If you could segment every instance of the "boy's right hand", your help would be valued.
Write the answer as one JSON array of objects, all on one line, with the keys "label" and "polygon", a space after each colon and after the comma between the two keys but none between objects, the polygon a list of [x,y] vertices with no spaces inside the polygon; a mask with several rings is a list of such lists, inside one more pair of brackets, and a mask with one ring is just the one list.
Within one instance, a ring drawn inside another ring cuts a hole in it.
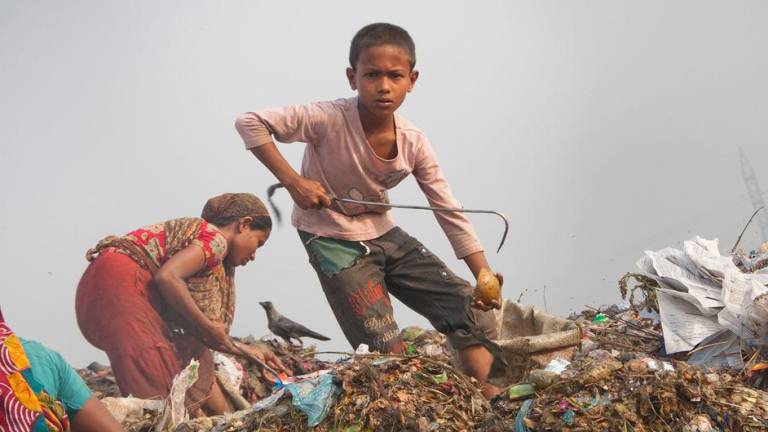
[{"label": "boy's right hand", "polygon": [[317,209],[331,206],[331,200],[324,188],[319,182],[299,176],[294,180],[285,185],[293,200],[300,208],[305,209],[315,208]]}]

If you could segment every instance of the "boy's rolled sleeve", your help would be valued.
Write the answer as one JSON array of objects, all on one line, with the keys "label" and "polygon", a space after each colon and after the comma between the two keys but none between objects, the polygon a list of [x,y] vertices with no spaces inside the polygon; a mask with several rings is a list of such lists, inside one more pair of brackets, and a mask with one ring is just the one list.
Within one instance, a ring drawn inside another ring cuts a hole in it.
[{"label": "boy's rolled sleeve", "polygon": [[[419,186],[427,198],[431,206],[438,207],[460,208],[461,206],[454,196],[446,179],[445,178],[430,144],[425,138],[420,147],[413,173]],[[434,212],[435,217],[446,235],[458,259],[462,259],[471,254],[483,251],[483,247],[478,238],[470,221],[464,213],[456,212]]]},{"label": "boy's rolled sleeve", "polygon": [[317,145],[325,135],[328,128],[329,119],[328,110],[333,109],[329,103],[316,103],[269,109],[256,112],[248,112],[239,116],[234,124],[242,138],[248,150],[270,143],[275,139],[283,143],[303,142]]},{"label": "boy's rolled sleeve", "polygon": [[249,150],[272,142],[272,135],[264,122],[259,117],[256,113],[250,112],[243,114],[238,117],[235,123],[236,128],[245,143],[245,147]]}]

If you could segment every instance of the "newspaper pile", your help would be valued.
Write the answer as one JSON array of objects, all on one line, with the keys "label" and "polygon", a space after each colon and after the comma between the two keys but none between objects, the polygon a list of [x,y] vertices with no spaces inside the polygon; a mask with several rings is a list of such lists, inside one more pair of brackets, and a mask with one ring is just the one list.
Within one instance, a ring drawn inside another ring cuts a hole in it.
[{"label": "newspaper pile", "polygon": [[690,352],[689,363],[717,367],[742,367],[742,349],[746,347],[756,347],[768,344],[768,273],[750,272],[756,268],[738,267],[731,256],[720,255],[717,239],[709,240],[697,236],[684,242],[682,250],[670,247],[657,251],[646,251],[637,264],[643,274],[654,281],[659,286],[655,290],[664,337],[664,344],[667,354]]}]

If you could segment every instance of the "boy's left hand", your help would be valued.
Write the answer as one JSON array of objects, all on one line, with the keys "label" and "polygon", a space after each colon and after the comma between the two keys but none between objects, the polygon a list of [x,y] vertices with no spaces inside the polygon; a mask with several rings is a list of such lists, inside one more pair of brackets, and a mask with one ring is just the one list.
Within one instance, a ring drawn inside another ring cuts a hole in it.
[{"label": "boy's left hand", "polygon": [[482,301],[478,299],[473,299],[470,307],[481,310],[485,312],[494,309],[500,309],[501,307],[499,301],[495,300],[487,303]]},{"label": "boy's left hand", "polygon": [[[474,308],[484,311],[488,311],[492,309],[501,309],[501,299],[496,299],[488,300],[484,301],[476,297],[474,297],[470,305]],[[503,287],[503,275],[499,273],[495,273],[494,276],[498,281],[499,287]]]}]

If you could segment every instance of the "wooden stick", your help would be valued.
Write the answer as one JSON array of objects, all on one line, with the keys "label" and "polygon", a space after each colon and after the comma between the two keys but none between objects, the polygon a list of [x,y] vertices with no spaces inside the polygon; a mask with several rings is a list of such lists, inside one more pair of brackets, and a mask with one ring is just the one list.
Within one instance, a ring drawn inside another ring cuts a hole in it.
[{"label": "wooden stick", "polygon": [[765,208],[761,206],[760,208],[756,209],[744,227],[737,239],[730,253],[731,255],[734,253],[740,242],[742,237],[750,224],[754,218],[758,213],[759,212]]}]

